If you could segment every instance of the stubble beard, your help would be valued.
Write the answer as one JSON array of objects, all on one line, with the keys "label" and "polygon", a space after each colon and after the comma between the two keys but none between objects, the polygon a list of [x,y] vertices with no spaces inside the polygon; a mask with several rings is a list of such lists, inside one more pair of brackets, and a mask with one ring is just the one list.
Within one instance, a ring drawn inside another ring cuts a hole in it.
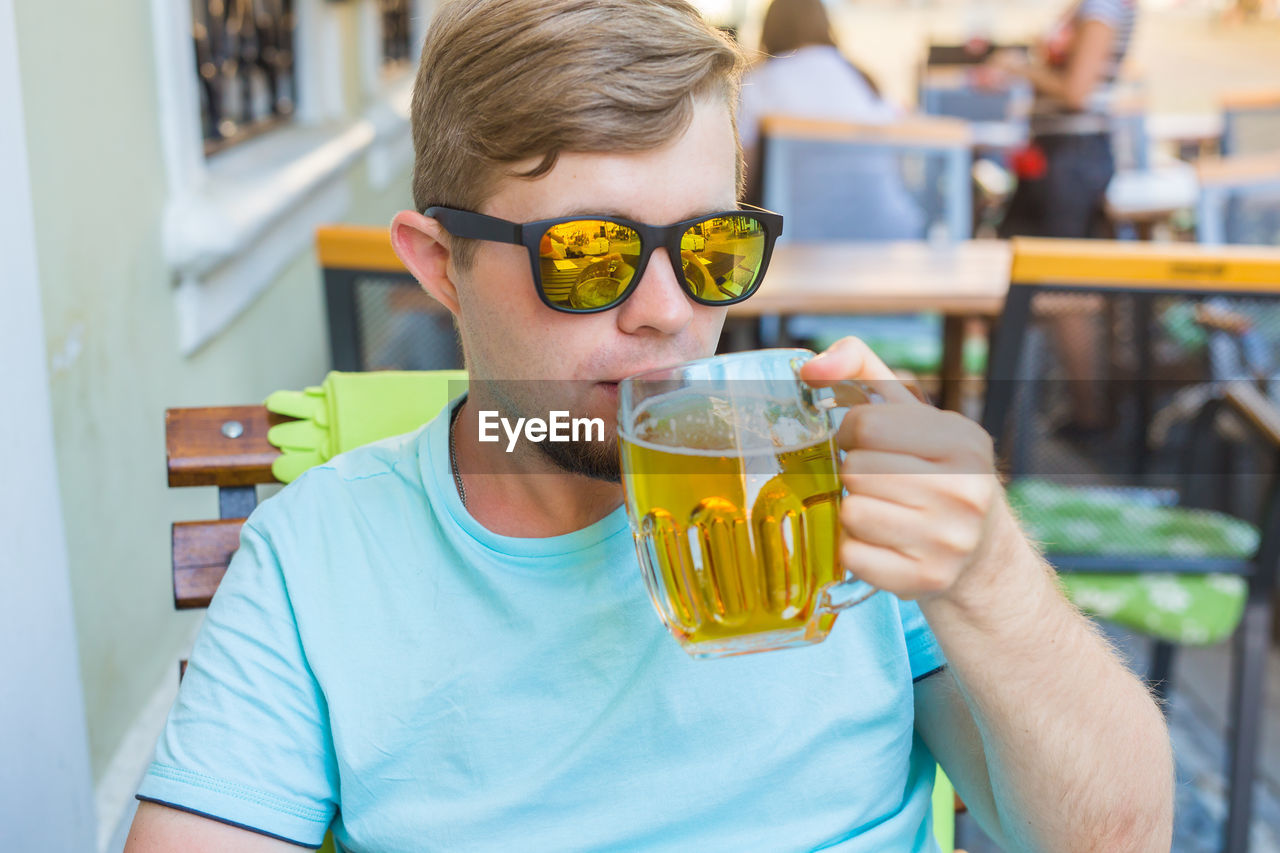
[{"label": "stubble beard", "polygon": [[535,445],[548,460],[567,473],[584,476],[596,480],[617,484],[621,482],[617,438],[613,437],[600,442],[571,441],[567,442],[542,442]]},{"label": "stubble beard", "polygon": [[[534,447],[549,461],[564,472],[614,484],[621,484],[621,475],[616,432],[611,436],[606,433],[605,441],[571,441],[561,442],[545,441],[533,443]],[[519,417],[530,417],[525,407],[494,382],[488,389],[494,400],[501,405],[503,411],[512,413]]]}]

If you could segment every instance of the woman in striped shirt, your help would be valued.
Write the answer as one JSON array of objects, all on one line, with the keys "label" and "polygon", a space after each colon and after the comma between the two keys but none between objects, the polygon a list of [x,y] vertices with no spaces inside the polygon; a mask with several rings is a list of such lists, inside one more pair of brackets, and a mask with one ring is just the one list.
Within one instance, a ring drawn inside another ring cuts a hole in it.
[{"label": "woman in striped shirt", "polygon": [[[996,76],[1008,74],[1027,78],[1036,92],[1031,117],[1031,145],[1013,160],[1019,182],[999,231],[1001,237],[1020,235],[1069,238],[1104,237],[1106,189],[1115,172],[1109,127],[1111,101],[1136,21],[1137,0],[1079,0],[1063,16],[1040,45],[1035,58],[1001,52],[987,63]],[[1089,305],[1070,299],[1066,303],[1042,302],[1067,377],[1071,406],[1070,420],[1055,431],[1063,438],[1089,442],[1105,429],[1105,417],[1098,399],[1095,368],[1097,323]]]},{"label": "woman in striped shirt", "polygon": [[1095,236],[1103,220],[1105,193],[1114,171],[1109,128],[1110,105],[1119,72],[1129,46],[1137,15],[1137,0],[1080,0],[1061,18],[1040,45],[1036,58],[1029,60],[1021,54],[999,53],[988,64],[994,72],[1024,77],[1032,84],[1036,95],[1031,118],[1032,146],[1019,160],[1019,183],[1000,232],[1002,236],[1022,235],[1080,238]]}]

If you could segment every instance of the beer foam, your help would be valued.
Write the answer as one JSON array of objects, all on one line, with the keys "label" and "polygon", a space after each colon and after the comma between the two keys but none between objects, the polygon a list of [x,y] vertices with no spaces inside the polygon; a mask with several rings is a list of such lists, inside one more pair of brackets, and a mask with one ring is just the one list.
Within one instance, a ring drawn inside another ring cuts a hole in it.
[{"label": "beer foam", "polygon": [[752,455],[802,449],[829,437],[830,433],[823,413],[804,414],[797,405],[760,396],[723,396],[673,392],[649,399],[638,411],[630,427],[622,430],[628,440],[649,448],[675,454],[706,457],[743,454]]}]

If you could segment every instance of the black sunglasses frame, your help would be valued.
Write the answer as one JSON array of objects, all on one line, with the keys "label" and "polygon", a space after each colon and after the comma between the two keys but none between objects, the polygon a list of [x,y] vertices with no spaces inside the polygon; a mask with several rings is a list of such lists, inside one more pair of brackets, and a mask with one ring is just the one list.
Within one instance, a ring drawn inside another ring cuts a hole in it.
[{"label": "black sunglasses frame", "polygon": [[[452,236],[524,246],[528,251],[536,290],[541,301],[552,309],[563,313],[582,314],[598,313],[616,308],[633,293],[643,276],[653,251],[659,247],[666,249],[677,280],[687,296],[697,303],[710,306],[727,306],[744,301],[757,291],[767,269],[776,240],[782,233],[783,215],[757,208],[741,209],[711,213],[665,226],[655,226],[623,218],[603,215],[583,215],[541,220],[521,224],[475,212],[440,206],[432,206],[423,211],[423,215],[436,219]],[[572,308],[552,302],[543,290],[540,263],[540,243],[547,231],[554,226],[577,221],[597,221],[628,227],[639,235],[641,246],[639,260],[631,280],[623,292],[610,303],[594,308]],[[751,218],[759,223],[765,235],[765,243],[758,271],[749,289],[737,297],[723,300],[709,300],[697,296],[684,274],[681,257],[681,239],[692,226],[714,219],[725,217]]]}]

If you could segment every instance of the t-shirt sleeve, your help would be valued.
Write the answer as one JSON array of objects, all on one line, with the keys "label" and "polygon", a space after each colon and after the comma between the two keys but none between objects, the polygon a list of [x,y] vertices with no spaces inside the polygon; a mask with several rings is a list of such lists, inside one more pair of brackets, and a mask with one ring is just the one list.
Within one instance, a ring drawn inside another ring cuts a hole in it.
[{"label": "t-shirt sleeve", "polygon": [[310,847],[319,846],[336,809],[338,781],[325,700],[305,657],[286,583],[276,554],[264,535],[247,522],[242,529],[240,546],[207,613],[178,694],[137,796]]},{"label": "t-shirt sleeve", "polygon": [[1097,20],[1109,25],[1114,29],[1120,29],[1126,18],[1125,0],[1084,0],[1076,16],[1078,21]]},{"label": "t-shirt sleeve", "polygon": [[916,681],[935,672],[946,665],[946,659],[917,602],[898,600],[899,610],[904,632],[912,680]]}]

